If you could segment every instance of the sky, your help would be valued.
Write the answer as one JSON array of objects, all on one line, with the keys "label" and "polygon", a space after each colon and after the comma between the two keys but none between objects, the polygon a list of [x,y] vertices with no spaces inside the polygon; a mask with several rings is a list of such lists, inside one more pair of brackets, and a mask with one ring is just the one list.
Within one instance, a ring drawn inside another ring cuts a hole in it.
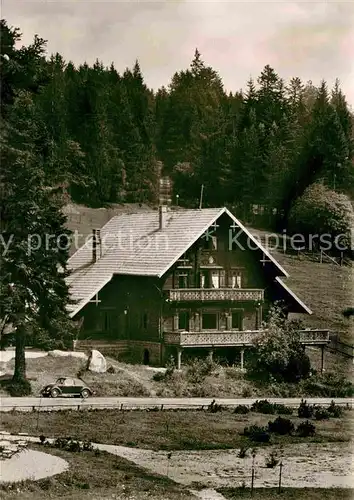
[{"label": "sky", "polygon": [[23,35],[22,42],[26,45],[31,42],[35,33],[47,40],[48,54],[58,52],[67,60],[79,64],[84,62],[93,63],[97,58],[108,66],[113,62],[118,71],[122,72],[138,59],[147,85],[155,89],[169,84],[173,73],[188,68],[197,47],[206,64],[217,70],[223,81],[226,90],[234,92],[246,87],[246,82],[250,77],[257,78],[267,63],[286,81],[297,75],[305,82],[311,80],[316,86],[324,78],[331,88],[337,77],[350,105],[354,109],[354,0],[340,2],[290,1],[241,1],[162,0],[153,2],[144,0],[98,0],[56,0],[1,0],[1,17],[6,19],[9,25],[19,27]]}]

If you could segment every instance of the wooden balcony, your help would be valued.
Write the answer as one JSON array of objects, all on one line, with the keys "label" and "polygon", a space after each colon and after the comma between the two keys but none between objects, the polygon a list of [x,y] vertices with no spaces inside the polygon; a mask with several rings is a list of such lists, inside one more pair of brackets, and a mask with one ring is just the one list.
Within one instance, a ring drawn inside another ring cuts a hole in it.
[{"label": "wooden balcony", "polygon": [[[164,340],[165,344],[174,345],[182,347],[223,347],[252,346],[256,338],[267,331],[255,330],[257,331],[212,331],[190,332],[186,331],[178,332],[164,332]],[[305,345],[323,345],[328,344],[330,340],[328,330],[304,330],[299,332],[301,343]]]},{"label": "wooden balcony", "polygon": [[167,299],[173,302],[182,302],[197,301],[201,302],[216,301],[264,301],[264,291],[261,289],[251,289],[229,288],[188,288],[180,289],[173,289],[167,290]]}]

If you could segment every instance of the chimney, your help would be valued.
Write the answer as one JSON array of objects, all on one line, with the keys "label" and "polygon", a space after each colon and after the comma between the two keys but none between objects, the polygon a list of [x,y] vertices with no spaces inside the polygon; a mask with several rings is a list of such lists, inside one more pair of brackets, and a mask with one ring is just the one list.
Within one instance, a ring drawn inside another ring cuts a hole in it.
[{"label": "chimney", "polygon": [[167,210],[167,206],[165,205],[160,205],[159,208],[159,230],[163,230],[166,226]]},{"label": "chimney", "polygon": [[92,261],[96,263],[101,255],[101,241],[100,230],[98,229],[93,229],[92,232]]}]

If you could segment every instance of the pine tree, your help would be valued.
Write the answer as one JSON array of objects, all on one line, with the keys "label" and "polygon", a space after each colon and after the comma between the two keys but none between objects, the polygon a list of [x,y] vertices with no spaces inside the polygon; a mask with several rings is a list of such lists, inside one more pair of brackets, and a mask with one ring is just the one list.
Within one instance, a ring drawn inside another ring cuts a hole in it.
[{"label": "pine tree", "polygon": [[64,228],[66,218],[60,211],[61,197],[45,184],[45,175],[44,160],[36,140],[40,134],[36,118],[34,102],[30,93],[21,91],[16,98],[9,112],[7,121],[2,121],[1,136],[2,141],[1,156],[1,195],[2,230],[7,247],[7,252],[2,252],[1,265],[1,280],[0,309],[16,330],[16,346],[15,369],[13,380],[21,384],[25,379],[25,347],[27,336],[39,334],[49,336],[53,333],[58,340],[67,341],[74,328],[68,317],[66,308],[69,301],[69,291],[65,282],[70,232]]}]

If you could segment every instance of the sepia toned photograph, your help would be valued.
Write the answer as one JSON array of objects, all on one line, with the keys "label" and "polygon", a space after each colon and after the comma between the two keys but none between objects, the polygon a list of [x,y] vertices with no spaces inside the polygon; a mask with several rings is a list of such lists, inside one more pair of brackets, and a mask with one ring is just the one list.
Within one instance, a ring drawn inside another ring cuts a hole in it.
[{"label": "sepia toned photograph", "polygon": [[0,498],[13,500],[354,500],[354,1],[276,0],[0,0]]}]

